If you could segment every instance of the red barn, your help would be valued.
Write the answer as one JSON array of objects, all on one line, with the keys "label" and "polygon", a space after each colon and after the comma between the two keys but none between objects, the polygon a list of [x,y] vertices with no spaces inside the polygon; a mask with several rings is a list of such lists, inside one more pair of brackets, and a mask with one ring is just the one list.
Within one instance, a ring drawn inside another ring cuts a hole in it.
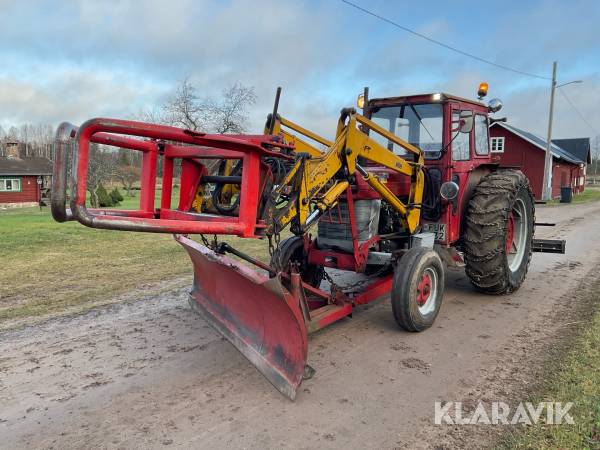
[{"label": "red barn", "polygon": [[[491,152],[500,154],[500,165],[504,167],[516,167],[523,171],[529,179],[535,198],[541,200],[543,189],[543,177],[546,146],[546,140],[532,133],[525,131],[503,122],[494,122],[490,128],[491,146]],[[583,160],[553,142],[551,148],[553,159],[552,182],[552,196],[555,198],[560,196],[560,188],[564,186],[571,186],[576,195],[584,190],[587,159]],[[576,141],[574,140],[559,140],[562,141]]]},{"label": "red barn", "polygon": [[574,193],[578,193],[583,192],[586,182],[586,173],[587,165],[592,163],[591,146],[590,137],[586,138],[558,139],[553,139],[552,142],[564,150],[584,163],[582,167],[580,166],[574,186]]},{"label": "red barn", "polygon": [[47,191],[49,187],[52,171],[52,164],[48,159],[35,157],[22,159],[18,156],[18,152],[9,152],[9,156],[5,157],[0,157],[0,207],[21,206],[36,206],[42,199],[42,192]]}]

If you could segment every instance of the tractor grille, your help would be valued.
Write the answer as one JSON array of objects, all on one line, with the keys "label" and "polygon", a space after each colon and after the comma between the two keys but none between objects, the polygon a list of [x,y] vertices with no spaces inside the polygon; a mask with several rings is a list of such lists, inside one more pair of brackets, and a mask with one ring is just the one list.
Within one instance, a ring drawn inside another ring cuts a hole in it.
[{"label": "tractor grille", "polygon": [[[337,249],[349,252],[353,251],[352,235],[347,202],[340,201],[337,206],[333,208],[321,217],[318,223],[318,233],[317,240],[319,248],[326,248]],[[375,235],[378,229],[381,200],[378,199],[374,200],[358,200],[354,202],[354,213],[358,236],[359,243],[363,243]]]}]

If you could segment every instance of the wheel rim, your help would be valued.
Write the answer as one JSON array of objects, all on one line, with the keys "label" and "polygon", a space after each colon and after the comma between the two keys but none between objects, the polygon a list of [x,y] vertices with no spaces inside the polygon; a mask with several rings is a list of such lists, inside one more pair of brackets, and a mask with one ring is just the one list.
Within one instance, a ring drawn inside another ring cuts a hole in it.
[{"label": "wheel rim", "polygon": [[426,268],[417,286],[417,303],[419,312],[423,315],[427,315],[435,310],[438,287],[438,276],[436,271],[432,268]]},{"label": "wheel rim", "polygon": [[506,235],[506,242],[505,247],[508,265],[511,272],[516,272],[519,268],[524,258],[527,240],[527,211],[524,203],[522,199],[517,199],[508,215]]}]

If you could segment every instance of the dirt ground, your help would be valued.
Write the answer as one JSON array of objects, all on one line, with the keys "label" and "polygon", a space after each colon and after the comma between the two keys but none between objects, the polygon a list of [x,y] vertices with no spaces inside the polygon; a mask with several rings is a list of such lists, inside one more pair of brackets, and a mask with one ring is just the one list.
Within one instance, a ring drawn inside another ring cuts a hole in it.
[{"label": "dirt ground", "polygon": [[536,236],[567,238],[567,255],[534,254],[527,281],[519,291],[511,296],[491,297],[475,293],[462,271],[449,271],[443,307],[433,328],[421,334],[404,333],[395,325],[388,299],[359,309],[353,316],[327,328],[309,338],[309,362],[317,371],[312,379],[304,381],[294,403],[281,396],[239,353],[189,310],[186,287],[156,296],[141,289],[136,300],[0,333],[0,447],[7,448],[219,448],[435,448],[467,445],[468,439],[443,436],[470,433],[468,429],[455,430],[434,425],[434,400],[455,401],[467,398],[506,397],[512,387],[520,388],[534,381],[524,375],[523,361],[540,361],[539,343],[560,332],[573,318],[556,312],[569,308],[579,297],[570,295],[595,272],[600,262],[600,241],[595,237],[600,226],[600,203],[537,209],[538,221],[557,221],[557,227],[539,227]]}]

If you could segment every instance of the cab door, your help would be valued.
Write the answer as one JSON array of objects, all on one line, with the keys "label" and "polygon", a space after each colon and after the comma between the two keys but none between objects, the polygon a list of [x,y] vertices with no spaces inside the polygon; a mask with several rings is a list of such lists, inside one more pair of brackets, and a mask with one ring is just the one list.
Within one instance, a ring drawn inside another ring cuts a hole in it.
[{"label": "cab door", "polygon": [[459,239],[462,211],[465,206],[461,204],[462,193],[467,189],[469,175],[473,167],[474,147],[474,133],[473,129],[468,133],[459,132],[461,112],[466,111],[474,112],[469,108],[467,104],[453,103],[450,103],[450,137],[448,181],[453,181],[459,185],[459,194],[457,200],[448,204],[446,209],[447,229],[447,237],[446,241],[449,245]]}]

